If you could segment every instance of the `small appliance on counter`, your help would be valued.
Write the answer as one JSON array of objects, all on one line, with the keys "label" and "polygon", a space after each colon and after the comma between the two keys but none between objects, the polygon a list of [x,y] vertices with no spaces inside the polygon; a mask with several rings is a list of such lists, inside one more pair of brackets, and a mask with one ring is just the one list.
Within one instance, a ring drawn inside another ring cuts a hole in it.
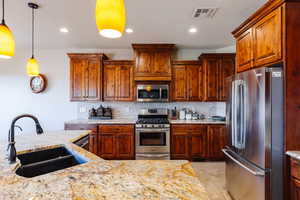
[{"label": "small appliance on counter", "polygon": [[185,117],[186,120],[192,120],[192,111],[187,111]]},{"label": "small appliance on counter", "polygon": [[171,110],[171,114],[170,118],[173,120],[177,120],[178,116],[177,115],[177,111],[176,106],[175,108]]},{"label": "small appliance on counter", "polygon": [[179,116],[180,121],[181,120],[185,120],[186,118],[186,109],[182,109],[181,111],[180,109]]},{"label": "small appliance on counter", "polygon": [[96,109],[94,108],[90,109],[89,112],[89,119],[93,119],[104,120],[112,119],[112,109],[108,107],[106,108],[105,108],[101,105],[100,107]]},{"label": "small appliance on counter", "polygon": [[211,119],[214,121],[226,121],[226,117],[220,116],[211,116]]}]

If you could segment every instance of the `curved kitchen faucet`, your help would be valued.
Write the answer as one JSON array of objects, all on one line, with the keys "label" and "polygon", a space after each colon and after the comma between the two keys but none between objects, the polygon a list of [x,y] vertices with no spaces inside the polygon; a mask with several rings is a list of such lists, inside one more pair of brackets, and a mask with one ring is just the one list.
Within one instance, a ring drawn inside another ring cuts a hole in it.
[{"label": "curved kitchen faucet", "polygon": [[20,115],[13,119],[11,125],[9,132],[8,139],[8,160],[10,164],[15,163],[16,161],[16,157],[15,140],[15,136],[14,138],[15,132],[15,127],[19,127],[14,124],[20,119],[23,118],[30,118],[34,120],[36,126],[36,130],[37,134],[42,134],[43,132],[43,130],[38,120],[35,116],[28,114],[22,114],[24,115]]}]

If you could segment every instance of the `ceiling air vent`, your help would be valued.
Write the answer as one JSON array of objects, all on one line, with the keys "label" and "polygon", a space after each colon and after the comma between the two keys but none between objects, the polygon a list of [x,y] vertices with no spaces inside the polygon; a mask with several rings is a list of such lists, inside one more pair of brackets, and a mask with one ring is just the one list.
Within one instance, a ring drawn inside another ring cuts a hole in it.
[{"label": "ceiling air vent", "polygon": [[217,12],[218,10],[218,8],[211,7],[208,7],[204,8],[200,8],[196,9],[193,15],[194,18],[213,18]]}]

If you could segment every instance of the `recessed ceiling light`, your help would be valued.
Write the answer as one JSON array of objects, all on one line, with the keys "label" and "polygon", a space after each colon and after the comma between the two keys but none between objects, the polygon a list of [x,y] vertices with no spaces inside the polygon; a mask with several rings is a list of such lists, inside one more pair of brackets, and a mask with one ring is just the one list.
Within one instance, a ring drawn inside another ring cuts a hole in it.
[{"label": "recessed ceiling light", "polygon": [[63,27],[61,29],[60,27],[60,32],[63,33],[68,33],[69,31],[67,28]]},{"label": "recessed ceiling light", "polygon": [[129,28],[127,28],[126,31],[126,33],[133,33],[133,29]]},{"label": "recessed ceiling light", "polygon": [[197,31],[197,29],[195,28],[190,28],[189,31],[191,33],[196,33]]}]

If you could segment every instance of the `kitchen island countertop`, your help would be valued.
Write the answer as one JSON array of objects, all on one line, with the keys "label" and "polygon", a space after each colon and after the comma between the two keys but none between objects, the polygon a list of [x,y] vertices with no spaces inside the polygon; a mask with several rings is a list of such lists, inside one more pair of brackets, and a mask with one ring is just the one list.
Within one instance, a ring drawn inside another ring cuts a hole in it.
[{"label": "kitchen island countertop", "polygon": [[88,131],[63,131],[59,132],[47,133],[41,135],[16,136],[16,145],[17,151],[27,152],[32,150],[49,148],[59,145],[65,145],[66,147],[75,151],[89,160],[89,162],[69,168],[33,178],[24,178],[16,175],[14,171],[20,164],[8,165],[4,157],[4,149],[6,149],[6,141],[0,141],[1,146],[0,165],[0,199],[11,200],[51,200],[55,199],[64,200],[95,200],[108,199],[112,200],[139,199],[165,199],[174,200],[178,199],[205,200],[209,199],[204,188],[198,179],[191,165],[188,161],[106,161],[83,149],[73,144],[74,141],[90,133]]}]

